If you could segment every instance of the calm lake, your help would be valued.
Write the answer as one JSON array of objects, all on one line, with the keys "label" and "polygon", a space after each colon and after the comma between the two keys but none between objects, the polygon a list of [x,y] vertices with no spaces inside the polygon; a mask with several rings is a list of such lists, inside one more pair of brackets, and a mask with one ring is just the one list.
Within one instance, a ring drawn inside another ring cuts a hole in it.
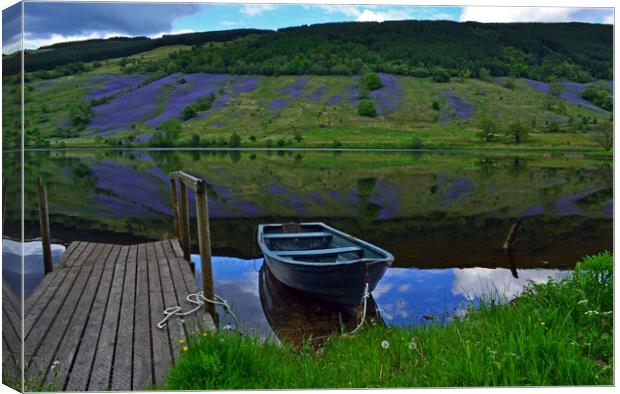
[{"label": "calm lake", "polygon": [[[276,335],[279,339],[320,338],[341,327],[354,328],[360,311],[342,311],[314,301],[278,283],[265,267],[256,240],[257,224],[275,222],[321,221],[386,249],[395,255],[395,262],[375,289],[370,305],[372,319],[390,325],[437,324],[463,312],[469,304],[476,304],[482,297],[499,296],[506,300],[516,297],[529,281],[541,282],[566,276],[582,256],[613,248],[613,188],[612,161],[576,155],[541,153],[532,154],[428,152],[228,151],[75,150],[26,152],[25,159],[25,236],[30,241],[38,237],[36,178],[41,175],[47,186],[55,259],[63,253],[63,246],[77,240],[128,244],[173,237],[168,173],[180,169],[208,180],[216,294],[228,299],[245,329],[261,336]],[[10,182],[19,179],[19,154],[4,153],[4,175],[8,182],[5,233],[16,240],[20,237],[19,185]],[[43,277],[39,243],[26,243],[25,288],[26,297]],[[11,287],[19,287],[19,244],[3,242],[3,272]],[[501,249],[511,225],[522,217],[512,260]],[[195,223],[192,219],[193,251],[197,253]],[[230,318],[220,312],[222,326],[231,323]],[[200,279],[200,263],[195,255],[196,273]]]}]

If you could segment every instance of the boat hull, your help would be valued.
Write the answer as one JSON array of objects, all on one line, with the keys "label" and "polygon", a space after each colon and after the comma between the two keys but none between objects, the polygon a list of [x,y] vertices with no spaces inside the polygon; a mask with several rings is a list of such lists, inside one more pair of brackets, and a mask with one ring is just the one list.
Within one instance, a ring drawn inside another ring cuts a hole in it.
[{"label": "boat hull", "polygon": [[362,261],[339,265],[300,265],[287,263],[265,254],[265,261],[273,275],[282,283],[299,290],[315,298],[329,302],[349,306],[358,306],[363,300],[365,285],[368,281],[369,291],[373,290],[390,265],[389,261],[366,262]]}]

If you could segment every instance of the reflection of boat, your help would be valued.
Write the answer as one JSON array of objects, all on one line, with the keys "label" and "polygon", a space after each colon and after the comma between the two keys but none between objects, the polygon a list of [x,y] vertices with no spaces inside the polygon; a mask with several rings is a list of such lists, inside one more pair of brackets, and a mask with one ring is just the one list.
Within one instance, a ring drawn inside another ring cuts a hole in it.
[{"label": "reflection of boat", "polygon": [[258,230],[258,243],[272,272],[278,280],[289,286],[303,291],[317,298],[339,304],[355,306],[360,305],[367,283],[368,291],[372,291],[394,259],[390,253],[375,246],[321,223],[302,223],[300,224],[260,224]]},{"label": "reflection of boat", "polygon": [[[263,263],[259,276],[259,292],[261,304],[265,315],[272,329],[281,341],[285,341],[300,347],[305,340],[317,347],[333,335],[353,330],[359,323],[362,315],[362,307],[347,307],[325,302],[311,298],[304,293],[289,287],[277,280],[272,273],[267,265]],[[368,298],[367,307],[366,322],[372,322],[384,324],[372,295]]]}]

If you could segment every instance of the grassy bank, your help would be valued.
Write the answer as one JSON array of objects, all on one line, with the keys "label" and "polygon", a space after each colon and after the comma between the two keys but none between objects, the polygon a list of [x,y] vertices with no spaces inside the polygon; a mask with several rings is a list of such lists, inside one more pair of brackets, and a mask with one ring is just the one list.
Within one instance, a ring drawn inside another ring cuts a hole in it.
[{"label": "grassy bank", "polygon": [[171,371],[163,388],[172,389],[313,388],[360,387],[411,387],[565,385],[609,385],[613,383],[613,357],[612,342],[613,270],[612,255],[606,252],[596,256],[583,258],[570,279],[532,286],[515,301],[507,304],[487,302],[476,310],[469,310],[465,318],[458,319],[443,327],[415,327],[404,329],[370,326],[354,337],[334,337],[322,348],[316,351],[308,347],[296,352],[286,345],[278,346],[270,342],[261,343],[257,338],[220,333],[189,340],[185,355]]}]

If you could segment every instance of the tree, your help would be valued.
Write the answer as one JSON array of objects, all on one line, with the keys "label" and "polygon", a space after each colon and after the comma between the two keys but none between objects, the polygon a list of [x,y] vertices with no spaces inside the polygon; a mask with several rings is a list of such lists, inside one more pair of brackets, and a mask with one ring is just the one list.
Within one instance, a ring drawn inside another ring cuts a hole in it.
[{"label": "tree", "polygon": [[363,99],[359,101],[357,110],[358,114],[362,116],[375,117],[377,116],[377,113],[374,102],[370,100],[366,99]]},{"label": "tree", "polygon": [[364,87],[370,91],[376,90],[382,87],[383,85],[379,76],[379,75],[373,72],[369,72],[364,75],[362,82],[363,87]]},{"label": "tree", "polygon": [[481,130],[478,134],[478,136],[487,142],[490,142],[497,137],[497,133],[498,129],[496,124],[494,120],[485,116],[480,122],[479,126]]},{"label": "tree", "polygon": [[197,113],[195,109],[191,104],[190,106],[186,106],[183,110],[183,118],[184,120],[188,120],[196,116],[198,114]]},{"label": "tree", "polygon": [[434,82],[442,83],[449,82],[450,80],[450,76],[446,70],[440,67],[439,67],[432,71],[432,77]]},{"label": "tree", "polygon": [[509,125],[508,130],[509,135],[513,138],[517,144],[521,143],[527,138],[529,134],[529,130],[526,125],[519,121],[515,121]]},{"label": "tree", "polygon": [[196,147],[200,145],[200,136],[197,134],[193,134],[191,138],[191,145],[192,147]]},{"label": "tree", "polygon": [[600,122],[596,127],[593,134],[594,138],[604,150],[609,151],[613,148],[613,127],[611,122]]},{"label": "tree", "polygon": [[229,145],[232,147],[239,147],[241,144],[241,137],[235,132],[233,132],[233,133],[230,137],[229,141]]},{"label": "tree", "polygon": [[492,77],[490,71],[486,68],[483,67],[479,69],[478,74],[478,78],[483,81],[490,82],[492,82]]}]

